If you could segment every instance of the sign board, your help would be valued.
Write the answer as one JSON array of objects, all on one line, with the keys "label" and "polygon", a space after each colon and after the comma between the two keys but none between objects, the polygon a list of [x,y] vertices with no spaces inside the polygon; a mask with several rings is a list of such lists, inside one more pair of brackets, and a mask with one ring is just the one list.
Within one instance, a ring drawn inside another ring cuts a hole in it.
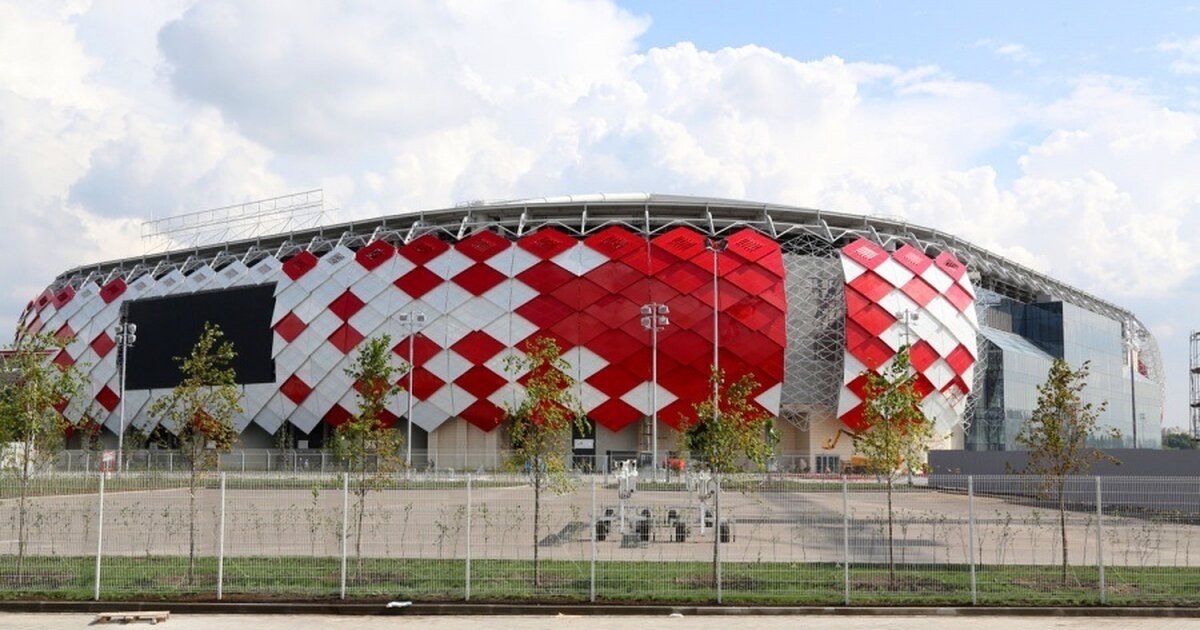
[{"label": "sign board", "polygon": [[106,450],[102,452],[100,464],[100,472],[112,472],[116,470],[117,464],[117,452],[112,450]]},{"label": "sign board", "polygon": [[595,446],[594,443],[594,439],[587,438],[583,439],[575,439],[573,447],[575,451],[587,450],[589,451],[594,450]]}]

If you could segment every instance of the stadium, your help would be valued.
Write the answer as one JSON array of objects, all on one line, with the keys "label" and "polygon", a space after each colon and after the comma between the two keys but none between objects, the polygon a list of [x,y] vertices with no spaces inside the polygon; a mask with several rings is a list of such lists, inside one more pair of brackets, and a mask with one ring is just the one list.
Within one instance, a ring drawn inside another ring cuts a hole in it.
[{"label": "stadium", "polygon": [[[104,443],[115,446],[122,422],[144,434],[171,432],[148,414],[150,403],[180,379],[173,358],[187,352],[205,321],[218,322],[235,345],[244,412],[236,421],[242,448],[322,449],[334,427],[357,411],[355,386],[345,371],[363,339],[388,334],[398,359],[414,365],[387,410],[395,427],[411,432],[413,465],[472,468],[490,465],[506,450],[502,409],[522,395],[522,375],[505,372],[504,358],[539,336],[552,336],[563,350],[592,430],[573,436],[574,455],[600,468],[633,456],[663,463],[678,449],[677,429],[700,400],[713,394],[707,377],[714,363],[731,379],[754,376],[753,402],[777,418],[779,470],[838,471],[853,456],[853,433],[862,428],[863,371],[884,367],[902,345],[909,343],[926,414],[935,421],[945,449],[1013,450],[1015,436],[1036,405],[1037,388],[1054,358],[1092,366],[1085,400],[1106,403],[1100,423],[1121,433],[1099,445],[1158,448],[1163,406],[1163,369],[1155,340],[1132,312],[960,239],[899,220],[715,198],[635,194],[562,197],[467,205],[230,241],[74,268],[63,273],[24,310],[21,326],[74,339],[53,361],[85,370],[92,384],[90,395],[62,406],[68,421],[102,423]],[[121,383],[117,328],[124,322],[138,326]]]}]

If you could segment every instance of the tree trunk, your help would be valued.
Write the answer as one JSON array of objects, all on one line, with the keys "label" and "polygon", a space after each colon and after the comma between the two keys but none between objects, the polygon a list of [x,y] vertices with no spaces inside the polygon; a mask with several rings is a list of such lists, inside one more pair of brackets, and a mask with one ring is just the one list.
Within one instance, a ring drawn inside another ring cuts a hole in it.
[{"label": "tree trunk", "polygon": [[534,491],[535,495],[533,537],[533,552],[534,586],[539,588],[541,584],[540,575],[540,565],[538,541],[540,517],[540,494],[542,482],[540,470],[540,462],[535,463],[534,482]]},{"label": "tree trunk", "polygon": [[190,461],[189,498],[189,556],[187,576],[187,584],[191,586],[194,582],[195,553],[196,505],[197,467],[195,449],[193,445]]},{"label": "tree trunk", "polygon": [[362,543],[365,514],[365,501],[367,489],[366,480],[366,463],[364,457],[360,470],[359,487],[355,490],[356,498],[356,518],[355,549],[356,565],[355,578],[356,582],[360,582],[362,578],[363,561],[362,550]]},{"label": "tree trunk", "polygon": [[889,589],[895,587],[894,539],[893,490],[893,480],[890,474],[887,477],[887,507],[888,529],[888,579]]},{"label": "tree trunk", "polygon": [[1060,528],[1062,551],[1061,583],[1065,587],[1068,581],[1068,552],[1067,541],[1066,516],[1065,478],[1060,478],[1058,484],[1058,504],[1060,519]]},{"label": "tree trunk", "polygon": [[30,435],[23,445],[18,514],[18,554],[16,571],[18,585],[23,582],[23,573],[26,543],[26,525],[28,489],[30,479],[31,447],[32,438]]}]

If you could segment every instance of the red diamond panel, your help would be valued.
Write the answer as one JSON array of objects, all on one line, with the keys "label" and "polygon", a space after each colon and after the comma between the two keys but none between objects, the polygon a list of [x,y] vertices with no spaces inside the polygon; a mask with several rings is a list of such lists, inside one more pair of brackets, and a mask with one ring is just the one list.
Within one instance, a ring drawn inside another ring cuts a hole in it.
[{"label": "red diamond panel", "polygon": [[659,421],[664,423],[676,429],[680,429],[691,422],[695,414],[693,404],[693,402],[679,399],[659,410],[658,417]]},{"label": "red diamond panel", "polygon": [[449,249],[449,245],[431,234],[426,234],[399,248],[398,253],[417,265],[423,265],[433,260]]},{"label": "red diamond panel", "polygon": [[902,292],[922,308],[926,306],[932,299],[938,295],[937,291],[919,276],[915,276],[901,288]]},{"label": "red diamond panel", "polygon": [[[650,381],[652,377],[652,361],[653,353],[651,347],[645,347],[633,353],[618,363],[620,367],[635,377],[641,382]],[[661,376],[681,366],[674,359],[659,351],[658,356],[658,371]]]},{"label": "red diamond panel", "polygon": [[365,303],[347,288],[340,296],[330,303],[328,309],[345,322],[365,306]]},{"label": "red diamond panel", "polygon": [[477,233],[458,242],[455,247],[458,251],[477,262],[482,262],[505,250],[510,246],[510,242],[503,237],[493,232],[484,230]]},{"label": "red diamond panel", "polygon": [[878,302],[892,291],[893,287],[887,280],[871,271],[866,271],[852,281],[848,285],[873,302]]},{"label": "red diamond panel", "polygon": [[845,286],[845,294],[847,310],[847,315],[853,315],[874,303],[849,286]]},{"label": "red diamond panel", "polygon": [[782,382],[784,377],[784,351],[779,349],[757,364],[771,379],[771,384],[775,383]]},{"label": "red diamond panel", "polygon": [[786,346],[786,315],[781,314],[779,318],[771,321],[761,331],[765,337],[771,340],[781,348]]},{"label": "red diamond panel", "polygon": [[307,326],[300,318],[293,313],[289,312],[275,324],[274,329],[283,339],[289,343],[293,341],[304,331]]},{"label": "red diamond panel", "polygon": [[583,242],[590,248],[614,260],[624,257],[637,248],[645,249],[645,239],[623,228],[616,226],[612,226],[587,237]]},{"label": "red diamond panel", "polygon": [[881,340],[877,338],[872,338],[857,347],[850,349],[850,353],[854,356],[869,369],[876,370],[880,367],[896,353]]},{"label": "red diamond panel", "polygon": [[787,312],[787,301],[784,282],[780,281],[769,287],[759,294],[761,298],[774,306],[782,312]]},{"label": "red diamond panel", "polygon": [[[619,330],[610,329],[595,337],[588,345],[589,349],[609,362],[614,363],[619,362],[646,344]],[[659,347],[662,352],[664,343],[660,342]]]},{"label": "red diamond panel", "polygon": [[958,376],[962,376],[974,364],[975,360],[966,347],[961,344],[946,357],[946,361]]},{"label": "red diamond panel", "polygon": [[865,400],[866,396],[866,390],[869,380],[869,378],[866,373],[861,373],[844,386],[848,389],[861,400]]},{"label": "red diamond panel", "polygon": [[364,339],[364,336],[349,324],[345,323],[331,334],[328,339],[331,344],[344,354],[348,354],[352,350]]},{"label": "red diamond panel", "polygon": [[76,293],[72,287],[68,286],[56,293],[52,301],[56,309],[62,309],[60,308],[71,301]]},{"label": "red diamond panel", "polygon": [[746,228],[739,231],[727,239],[727,251],[737,255],[750,262],[756,261],[770,253],[778,250],[778,244],[766,236],[752,229]]},{"label": "red diamond panel", "polygon": [[705,237],[692,229],[684,227],[677,227],[651,240],[652,244],[678,258],[688,260],[705,250]]},{"label": "red diamond panel", "polygon": [[99,294],[103,301],[107,304],[111,303],[123,294],[128,287],[122,278],[116,278],[101,288]]},{"label": "red diamond panel", "polygon": [[574,310],[549,295],[541,295],[525,303],[516,309],[516,313],[541,328],[548,328],[572,314]]},{"label": "red diamond panel", "polygon": [[737,286],[754,295],[777,283],[779,279],[757,265],[744,265],[724,276],[725,278]]},{"label": "red diamond panel", "polygon": [[45,291],[36,298],[36,306],[39,311],[45,308],[52,300],[52,294],[48,289]]},{"label": "red diamond panel", "polygon": [[[618,294],[608,294],[598,300],[587,308],[586,312],[593,317],[606,329],[617,329],[631,320],[640,318],[640,306]],[[672,306],[671,322],[675,323],[675,307]]]},{"label": "red diamond panel", "polygon": [[618,293],[635,282],[643,278],[643,273],[623,263],[614,261],[600,265],[586,274],[586,278],[612,293]]},{"label": "red diamond panel", "polygon": [[600,321],[586,313],[573,313],[552,326],[550,330],[564,339],[573,346],[584,345],[605,330]]},{"label": "red diamond panel", "polygon": [[935,258],[934,263],[940,269],[956,281],[960,280],[966,272],[965,266],[948,251],[944,251]]},{"label": "red diamond panel", "polygon": [[613,397],[592,411],[587,415],[599,424],[612,431],[619,431],[630,424],[642,418],[642,414],[636,409],[619,399]]},{"label": "red diamond panel", "polygon": [[844,413],[840,418],[843,423],[854,432],[860,432],[866,430],[870,425],[866,420],[864,414],[864,406],[860,404]]},{"label": "red diamond panel", "polygon": [[749,364],[761,368],[770,357],[778,356],[781,347],[770,341],[761,339],[757,339],[746,343],[729,346],[729,350],[744,360]]},{"label": "red diamond panel", "polygon": [[643,381],[617,365],[610,365],[590,376],[586,381],[598,390],[611,397],[620,397]]},{"label": "red diamond panel", "polygon": [[301,404],[311,394],[312,388],[297,376],[292,375],[281,385],[279,391],[297,405]]},{"label": "red diamond panel", "polygon": [[603,297],[610,295],[608,291],[583,277],[573,279],[554,290],[552,295],[566,305],[577,310],[582,310]]},{"label": "red diamond panel", "polygon": [[622,291],[623,295],[632,300],[636,301],[640,300],[640,305],[651,302],[664,303],[678,295],[679,291],[662,280],[655,278],[643,278]]},{"label": "red diamond panel", "polygon": [[71,340],[75,335],[74,330],[65,322],[54,334],[55,339],[61,342],[65,343]]},{"label": "red diamond panel", "polygon": [[576,242],[574,238],[552,228],[544,228],[531,235],[522,238],[517,241],[522,248],[544,260],[552,258],[572,247]]},{"label": "red diamond panel", "polygon": [[496,374],[491,370],[481,365],[477,365],[455,379],[454,383],[477,398],[484,399],[508,382],[505,378]]},{"label": "red diamond panel", "polygon": [[689,262],[684,261],[671,265],[658,275],[661,280],[681,293],[690,293],[704,286],[711,284],[712,277],[710,273]]},{"label": "red diamond panel", "polygon": [[442,278],[423,267],[417,267],[394,281],[394,285],[413,298],[419,298],[435,288],[443,282]]},{"label": "red diamond panel", "polygon": [[368,270],[374,270],[396,254],[396,249],[388,243],[383,241],[374,241],[356,252],[355,257],[357,262],[363,267]]},{"label": "red diamond panel", "polygon": [[711,327],[712,309],[700,301],[688,295],[684,294],[671,299],[667,303],[670,310],[669,319],[670,325],[686,329],[691,329],[701,325]]},{"label": "red diamond panel", "polygon": [[287,276],[293,280],[297,280],[304,275],[316,267],[318,261],[317,257],[310,252],[306,251],[303,251],[290,258],[282,264],[282,270]]},{"label": "red diamond panel", "polygon": [[[411,376],[412,380],[412,390],[411,394],[418,400],[426,400],[444,386],[445,382],[434,374],[422,367],[417,367],[413,369]],[[405,374],[397,383],[402,387],[407,388],[409,383],[409,375]]]},{"label": "red diamond panel", "polygon": [[116,346],[115,342],[107,333],[102,331],[97,337],[90,342],[90,346],[100,358],[104,358]]},{"label": "red diamond panel", "polygon": [[748,296],[725,310],[730,316],[751,329],[758,329],[781,315],[774,307],[767,305],[761,300],[752,296]]},{"label": "red diamond panel", "polygon": [[888,258],[888,254],[878,245],[866,239],[860,238],[842,249],[843,253],[852,260],[868,269],[873,269],[877,267],[881,264]]},{"label": "red diamond panel", "polygon": [[[416,366],[420,366],[424,364],[441,350],[440,346],[421,333],[417,333],[416,337],[416,341],[412,349],[412,363]],[[393,352],[403,359],[407,362],[409,359],[409,338],[405,337],[393,348]]]},{"label": "red diamond panel", "polygon": [[475,365],[481,365],[505,348],[503,344],[486,333],[476,330],[463,337],[451,347],[452,350]]},{"label": "red diamond panel", "polygon": [[973,305],[973,297],[963,289],[956,283],[950,286],[944,294],[947,300],[951,302],[960,312],[964,312]]},{"label": "red diamond panel", "polygon": [[645,249],[632,251],[621,259],[623,263],[636,270],[641,274],[647,276],[656,276],[673,264],[677,263],[677,258],[661,249],[652,247],[649,251]]},{"label": "red diamond panel", "polygon": [[476,296],[480,296],[506,279],[505,275],[483,263],[477,263],[453,277],[453,281],[457,284]]},{"label": "red diamond panel", "polygon": [[667,339],[661,339],[658,344],[660,355],[665,355],[682,364],[691,364],[699,357],[712,355],[712,343],[693,331],[689,330],[681,330]]},{"label": "red diamond panel", "polygon": [[920,275],[933,264],[933,261],[921,251],[910,245],[906,244],[895,251],[893,257],[897,262],[915,274]]},{"label": "red diamond panel", "polygon": [[666,372],[659,372],[659,384],[680,398],[692,402],[710,398],[712,393],[712,387],[706,372],[701,371],[685,366],[680,367]]},{"label": "red diamond panel", "polygon": [[564,353],[575,346],[571,341],[551,330],[547,329],[538,331],[530,335],[516,344],[515,348],[521,352],[527,354],[530,352],[532,344],[539,339],[545,338],[553,340],[557,345],[560,351]]},{"label": "red diamond panel", "polygon": [[330,426],[335,427],[339,426],[352,419],[353,415],[347,410],[336,403],[324,416],[322,421]]},{"label": "red diamond panel", "polygon": [[460,417],[486,432],[492,431],[503,422],[504,410],[485,399],[479,399],[460,413]]},{"label": "red diamond panel", "polygon": [[880,306],[872,304],[850,316],[850,317],[872,336],[878,336],[890,327],[896,320],[893,316]]},{"label": "red diamond panel", "polygon": [[536,264],[517,275],[518,279],[540,293],[547,294],[574,278],[574,274],[549,261],[543,261]]},{"label": "red diamond panel", "polygon": [[918,393],[923,400],[926,397],[936,389],[924,374],[918,373],[915,378],[913,384],[914,391]]},{"label": "red diamond panel", "polygon": [[52,363],[65,370],[67,368],[75,364],[75,359],[71,357],[69,353],[65,349],[58,352],[58,353],[52,361]]},{"label": "red diamond panel", "polygon": [[95,401],[108,411],[111,412],[116,408],[120,400],[119,396],[107,386],[105,386],[95,395]]}]

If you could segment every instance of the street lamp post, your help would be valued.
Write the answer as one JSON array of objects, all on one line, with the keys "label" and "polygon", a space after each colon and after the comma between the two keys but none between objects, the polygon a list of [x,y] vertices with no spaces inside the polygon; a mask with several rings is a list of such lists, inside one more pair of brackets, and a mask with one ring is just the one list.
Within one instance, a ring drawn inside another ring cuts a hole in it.
[{"label": "street lamp post", "polygon": [[652,351],[651,408],[652,432],[651,440],[652,444],[652,469],[655,480],[657,479],[658,469],[657,413],[658,409],[657,390],[657,375],[658,371],[657,360],[657,354],[658,334],[661,329],[669,325],[669,309],[668,305],[652,302],[641,306],[641,325],[651,331]]},{"label": "street lamp post", "polygon": [[705,247],[712,252],[713,275],[712,279],[713,313],[713,417],[714,424],[718,420],[719,410],[719,380],[715,377],[719,369],[719,299],[718,280],[719,254],[725,251],[729,242],[719,240],[714,237],[708,237],[706,241]]},{"label": "street lamp post", "polygon": [[425,313],[419,311],[403,312],[398,315],[399,322],[408,329],[408,356],[406,434],[406,449],[405,466],[411,468],[412,464],[412,430],[413,396],[414,348],[416,340],[415,334],[426,321]]},{"label": "street lamp post", "polygon": [[920,320],[920,313],[907,309],[900,314],[899,320],[904,325],[905,345],[911,353],[911,337],[913,325]]},{"label": "street lamp post", "polygon": [[123,318],[118,324],[114,334],[119,350],[118,358],[120,363],[119,394],[120,401],[117,462],[117,468],[120,472],[123,467],[123,438],[126,427],[126,369],[128,349],[136,342],[137,325],[127,321]]}]

